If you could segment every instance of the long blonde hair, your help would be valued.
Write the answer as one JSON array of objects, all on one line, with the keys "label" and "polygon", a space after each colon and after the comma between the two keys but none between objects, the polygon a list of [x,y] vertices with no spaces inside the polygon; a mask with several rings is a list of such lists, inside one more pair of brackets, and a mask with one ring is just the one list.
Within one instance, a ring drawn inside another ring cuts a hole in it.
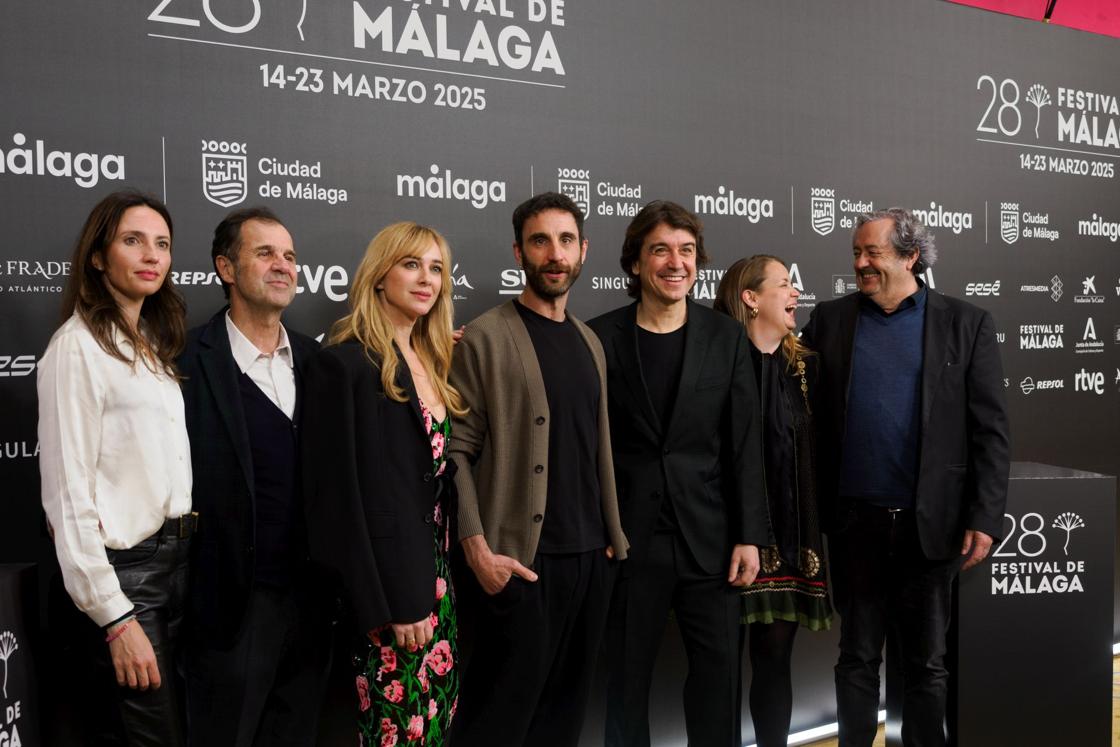
[{"label": "long blonde hair", "polygon": [[444,274],[435,303],[429,313],[417,319],[411,333],[411,343],[434,388],[452,415],[462,417],[467,411],[460,394],[448,381],[453,347],[452,330],[453,312],[450,250],[446,239],[434,229],[411,222],[399,222],[382,229],[370,242],[355,274],[349,293],[350,312],[332,325],[327,343],[333,345],[354,339],[364,347],[367,355],[380,371],[383,389],[388,397],[399,402],[407,401],[406,392],[395,383],[400,360],[394,346],[394,329],[385,311],[383,294],[376,289],[391,269],[404,257],[421,257],[433,242],[439,247]]},{"label": "long blonde hair", "polygon": [[[736,261],[725,273],[717,290],[713,308],[734,318],[746,328],[750,319],[749,309],[741,298],[743,290],[758,292],[766,276],[766,267],[772,262],[777,262],[788,269],[784,261],[773,255],[760,254]],[[788,370],[793,371],[797,358],[813,354],[794,332],[789,332],[782,339],[781,346]]]}]

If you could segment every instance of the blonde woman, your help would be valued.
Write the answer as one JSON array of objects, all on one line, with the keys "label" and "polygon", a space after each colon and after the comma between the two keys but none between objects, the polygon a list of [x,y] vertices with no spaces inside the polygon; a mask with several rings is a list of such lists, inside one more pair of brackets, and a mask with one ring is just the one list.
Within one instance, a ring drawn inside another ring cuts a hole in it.
[{"label": "blonde woman", "polygon": [[763,413],[763,440],[767,494],[771,528],[777,544],[760,550],[760,575],[742,592],[743,620],[749,624],[749,651],[752,673],[749,701],[758,747],[786,745],[792,707],[790,663],[794,638],[799,626],[812,630],[828,629],[831,618],[815,487],[814,444],[809,391],[815,384],[815,355],[797,338],[794,314],[799,294],[784,263],[775,256],[758,255],[733,263],[720,282],[714,308],[737,319],[747,329]]},{"label": "blonde woman", "polygon": [[416,741],[432,747],[445,744],[458,693],[457,627],[448,561],[448,518],[453,511],[453,464],[444,459],[452,416],[466,414],[457,391],[447,383],[452,348],[451,261],[447,241],[433,229],[405,221],[383,229],[369,244],[350,289],[350,313],[334,324],[327,346],[312,359],[306,372],[302,443],[306,509],[312,557],[336,573],[361,641],[355,652],[360,743],[376,745]]}]

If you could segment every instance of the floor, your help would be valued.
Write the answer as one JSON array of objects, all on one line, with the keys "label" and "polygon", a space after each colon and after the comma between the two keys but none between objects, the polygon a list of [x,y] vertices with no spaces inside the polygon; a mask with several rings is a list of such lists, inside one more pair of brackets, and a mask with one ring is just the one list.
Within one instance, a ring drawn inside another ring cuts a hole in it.
[{"label": "floor", "polygon": [[[1112,747],[1120,747],[1120,657],[1114,657],[1113,666],[1113,714]],[[806,744],[805,747],[838,747],[837,739],[830,739]],[[885,738],[883,729],[881,726],[872,747],[885,747]]]}]

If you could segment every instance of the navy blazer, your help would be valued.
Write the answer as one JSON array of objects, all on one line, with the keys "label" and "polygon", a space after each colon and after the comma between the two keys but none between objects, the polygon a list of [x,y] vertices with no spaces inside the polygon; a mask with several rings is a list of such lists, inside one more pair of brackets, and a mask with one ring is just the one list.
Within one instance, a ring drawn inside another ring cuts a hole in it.
[{"label": "navy blazer", "polygon": [[[191,548],[190,616],[193,625],[209,644],[221,649],[232,646],[240,632],[254,578],[255,511],[253,465],[239,382],[240,372],[232,355],[223,309],[203,325],[188,332],[185,349],[178,359],[192,459],[193,477],[192,502],[200,517]],[[320,347],[314,339],[287,329],[296,371],[298,412],[300,375],[309,358]]]},{"label": "navy blazer", "polygon": [[622,526],[632,545],[624,570],[643,561],[657,524],[664,492],[668,490],[681,535],[706,573],[726,575],[733,544],[771,545],[772,541],[763,476],[760,408],[752,361],[744,329],[731,318],[688,300],[688,323],[681,374],[670,422],[661,425],[650,399],[640,365],[637,336],[636,303],[608,313],[588,322],[603,344],[607,362],[611,438]]},{"label": "navy blazer", "polygon": [[407,393],[407,402],[398,402],[384,395],[380,372],[359,343],[350,341],[324,348],[307,364],[301,455],[306,516],[312,559],[333,571],[362,635],[391,622],[413,623],[430,614],[435,603],[434,510],[438,487],[442,486],[442,509],[446,517],[454,515],[453,462],[448,459],[443,476],[435,478],[431,443],[407,365],[398,365],[396,383]]},{"label": "navy blazer", "polygon": [[[959,555],[965,529],[979,530],[996,538],[1001,538],[1009,471],[1009,426],[1005,403],[1003,373],[992,316],[983,309],[928,289],[924,324],[919,465],[914,509],[922,550],[931,560]],[[820,355],[820,375],[812,403],[818,434],[818,491],[825,531],[842,529],[850,508],[838,492],[853,349],[861,296],[859,292],[815,306],[801,339]]]}]

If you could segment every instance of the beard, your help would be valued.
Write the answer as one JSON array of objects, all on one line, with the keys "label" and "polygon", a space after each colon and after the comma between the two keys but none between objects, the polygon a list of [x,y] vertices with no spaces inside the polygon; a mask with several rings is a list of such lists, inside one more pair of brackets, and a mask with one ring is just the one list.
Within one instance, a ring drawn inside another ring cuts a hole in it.
[{"label": "beard", "polygon": [[[535,265],[523,258],[522,263],[526,278],[526,282],[536,295],[544,299],[555,298],[565,295],[579,276],[582,268],[582,262],[578,261],[572,265],[552,262],[539,265]],[[550,282],[544,275],[549,272],[567,272],[566,278],[559,282]]]}]

